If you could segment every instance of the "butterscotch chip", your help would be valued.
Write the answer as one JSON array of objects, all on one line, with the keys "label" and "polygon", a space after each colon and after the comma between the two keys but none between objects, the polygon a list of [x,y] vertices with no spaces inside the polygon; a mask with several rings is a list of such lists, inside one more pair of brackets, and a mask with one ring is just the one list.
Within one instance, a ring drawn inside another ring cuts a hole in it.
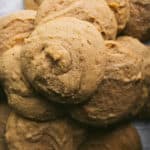
[{"label": "butterscotch chip", "polygon": [[16,13],[14,13],[8,16],[1,17],[0,20],[0,54],[1,54],[5,51],[11,48],[15,45],[17,44],[21,44],[23,43],[25,38],[29,36],[30,32],[31,33],[34,28],[34,21],[36,13],[35,11],[29,10],[23,10]]},{"label": "butterscotch chip", "polygon": [[43,1],[44,0],[24,0],[25,9],[32,9],[30,10],[34,9],[32,10],[37,10],[40,5]]},{"label": "butterscotch chip", "polygon": [[114,129],[110,129],[106,131],[105,132],[96,130],[89,134],[89,138],[88,136],[87,139],[80,147],[79,150],[113,150],[111,149],[118,150],[142,150],[142,146],[139,135],[136,129],[130,125],[125,125]]},{"label": "butterscotch chip", "polygon": [[117,32],[117,23],[114,15],[110,8],[108,6],[105,0],[60,0],[54,0],[56,1],[50,0],[45,0],[41,5],[38,10],[36,19],[36,23],[38,24],[46,22],[55,18],[62,17],[75,17],[79,19],[87,21],[93,24],[97,28],[99,32],[101,32],[104,38],[107,39],[115,39]]},{"label": "butterscotch chip", "polygon": [[116,17],[116,18],[118,25],[118,31],[121,32],[125,27],[129,19],[130,15],[130,11],[129,0],[106,0],[109,6],[113,11]]},{"label": "butterscotch chip", "polygon": [[132,0],[128,1],[130,2],[130,18],[128,23],[127,24],[126,28],[124,32],[124,34],[132,36],[137,38],[141,40],[142,41],[146,41],[150,39],[150,1],[148,0]]},{"label": "butterscotch chip", "polygon": [[117,41],[106,41],[107,51],[107,62],[106,69],[104,77],[99,85],[97,90],[94,95],[88,102],[83,104],[84,105],[77,106],[71,109],[70,110],[72,117],[81,122],[91,125],[102,126],[106,126],[110,124],[115,123],[119,121],[124,120],[136,114],[141,109],[145,102],[145,100],[141,99],[143,92],[142,88],[143,86],[143,82],[142,66],[143,58],[137,54],[134,50],[129,49],[123,46]]},{"label": "butterscotch chip", "polygon": [[6,103],[2,103],[0,100],[0,150],[5,150],[7,147],[5,139],[5,132],[6,124],[10,111],[10,109]]},{"label": "butterscotch chip", "polygon": [[41,121],[50,120],[62,115],[63,113],[64,112],[60,112],[60,109],[54,106],[54,105],[37,95],[36,94],[28,83],[25,79],[21,71],[20,60],[20,58],[21,46],[16,46],[11,49],[6,51],[0,58],[0,79],[2,82],[2,84],[7,96],[9,105],[11,106],[13,110],[25,117],[28,118],[35,120]]},{"label": "butterscotch chip", "polygon": [[105,48],[104,41],[102,37],[93,25],[87,22],[79,20],[75,18],[67,17],[63,18],[60,18],[38,26],[27,40],[25,45],[21,54],[22,68],[26,78],[31,83],[35,90],[39,92],[45,96],[51,101],[62,103],[68,103],[73,104],[82,102],[88,99],[93,93],[97,88],[97,86],[104,74],[104,70],[106,61],[105,56]]},{"label": "butterscotch chip", "polygon": [[81,130],[81,128],[77,126],[76,127],[69,121],[65,119],[60,120],[56,120],[48,122],[40,123],[41,122],[36,122],[21,118],[22,117],[15,115],[17,114],[11,114],[9,118],[7,123],[6,134],[6,139],[8,146],[9,149],[13,149],[18,150],[22,149],[22,147],[26,150],[30,150],[34,149],[41,150],[77,150],[77,149],[79,145],[75,142],[78,141],[74,138],[82,139],[82,137],[84,133],[84,128],[82,134],[78,135],[76,138],[76,134],[78,130]]}]

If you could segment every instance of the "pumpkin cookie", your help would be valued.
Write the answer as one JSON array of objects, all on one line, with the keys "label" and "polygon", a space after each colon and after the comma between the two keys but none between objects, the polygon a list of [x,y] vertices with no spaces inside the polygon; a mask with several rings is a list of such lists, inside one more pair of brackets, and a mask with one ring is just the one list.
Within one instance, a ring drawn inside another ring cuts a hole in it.
[{"label": "pumpkin cookie", "polygon": [[119,121],[124,120],[136,114],[143,106],[146,100],[141,98],[143,91],[142,89],[143,85],[143,81],[142,66],[143,61],[142,56],[140,56],[135,52],[123,46],[117,41],[106,41],[107,53],[107,63],[105,72],[104,77],[98,87],[98,89],[90,100],[82,105],[74,107],[70,110],[72,117],[81,122],[86,123],[90,125],[101,126],[106,126],[110,124],[115,123]]},{"label": "pumpkin cookie", "polygon": [[55,18],[62,17],[74,17],[83,20],[87,21],[93,24],[103,36],[106,39],[114,39],[116,38],[117,30],[117,23],[115,17],[115,16],[107,4],[108,3],[104,0],[59,0],[54,0],[56,1],[50,0],[45,0],[39,8],[37,13],[36,22],[37,24],[46,22]]},{"label": "pumpkin cookie", "polygon": [[125,35],[129,35],[137,38],[141,40],[142,41],[146,41],[150,40],[150,0],[132,0],[128,1],[130,2],[130,18],[127,24],[126,28],[124,32]]},{"label": "pumpkin cookie", "polygon": [[97,86],[104,74],[104,70],[106,61],[105,56],[105,50],[106,50],[103,38],[102,37],[93,25],[87,22],[79,20],[75,18],[67,17],[63,18],[60,18],[38,26],[27,40],[22,52],[21,51],[22,70],[25,76],[35,89],[35,90],[39,92],[45,96],[51,101],[60,103],[75,104],[80,103],[87,100],[93,93],[97,88]]},{"label": "pumpkin cookie", "polygon": [[109,129],[108,130],[103,132],[104,131],[98,131],[98,129],[90,133],[85,142],[80,146],[79,150],[113,150],[111,149],[118,150],[142,150],[142,146],[140,138],[138,133],[136,129],[131,125],[123,125],[117,128]]},{"label": "pumpkin cookie", "polygon": [[21,46],[16,46],[11,49],[5,52],[1,58],[0,59],[0,80],[2,83],[3,87],[5,90],[8,100],[9,105],[18,113],[27,118],[40,121],[50,120],[62,115],[62,112],[52,104],[39,96],[35,94],[31,87],[25,79],[21,71],[20,62],[20,58]]},{"label": "pumpkin cookie", "polygon": [[112,10],[114,13],[115,14],[118,25],[118,32],[120,32],[125,28],[130,16],[130,13],[129,0],[106,0],[109,6]]},{"label": "pumpkin cookie", "polygon": [[[38,122],[31,121],[20,117],[15,114],[11,114],[9,118],[7,123],[6,134],[6,139],[8,146],[9,150],[14,148],[17,150],[19,150],[23,148],[25,150],[31,150],[35,149],[42,150],[77,150],[80,142],[79,143],[80,138],[82,140],[84,134],[86,133],[85,130],[80,127],[74,125],[76,124],[71,122],[65,119],[60,120],[56,120],[42,123]],[[74,138],[78,138],[78,143],[77,140],[77,139]],[[79,133],[80,131],[80,134],[76,134]]]},{"label": "pumpkin cookie", "polygon": [[37,10],[40,5],[43,1],[44,0],[24,0],[25,9],[32,9],[30,10],[34,9],[32,10]]},{"label": "pumpkin cookie", "polygon": [[15,45],[24,43],[24,39],[28,37],[31,32],[33,31],[34,27],[34,21],[36,13],[35,11],[29,10],[23,10],[16,13],[14,13],[8,16],[1,17],[0,20],[0,55],[5,51],[11,48]]}]

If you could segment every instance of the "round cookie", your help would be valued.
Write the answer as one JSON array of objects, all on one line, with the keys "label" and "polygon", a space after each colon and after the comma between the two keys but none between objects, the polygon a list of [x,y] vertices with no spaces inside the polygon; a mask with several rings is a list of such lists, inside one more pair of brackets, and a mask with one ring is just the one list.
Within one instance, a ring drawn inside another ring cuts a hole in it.
[{"label": "round cookie", "polygon": [[31,33],[34,28],[34,22],[36,14],[36,12],[31,10],[23,10],[16,13],[11,14],[7,16],[1,17],[0,20],[0,55],[5,51],[11,48],[15,45],[17,44],[21,44],[23,43],[25,38],[29,36],[30,32]]},{"label": "round cookie", "polygon": [[37,95],[35,93],[29,85],[22,74],[20,64],[20,58],[21,46],[16,46],[11,49],[6,51],[0,58],[0,80],[5,91],[7,96],[9,105],[18,113],[27,118],[40,121],[44,121],[54,119],[59,116],[62,116],[63,112],[62,111],[61,112],[59,106],[58,108],[54,105]]},{"label": "round cookie", "polygon": [[138,40],[134,38],[126,36],[125,36],[118,38],[117,41],[124,46],[129,48],[130,49],[134,50],[138,53],[139,53],[140,56],[143,56],[144,61],[143,64],[144,83],[144,93],[146,99],[147,97],[147,101],[146,103],[138,115],[139,117],[143,119],[148,118],[150,118],[150,100],[149,102],[150,94],[150,49],[145,45]]},{"label": "round cookie", "polygon": [[116,41],[106,41],[107,51],[107,63],[104,77],[98,87],[98,89],[90,100],[86,103],[79,105],[81,106],[76,106],[70,109],[71,116],[75,119],[79,121],[90,125],[97,126],[106,126],[118,122],[122,121],[135,115],[143,106],[145,102],[145,99],[141,98],[143,93],[143,84],[142,86],[143,81],[142,66],[143,59],[135,52],[123,46]]},{"label": "round cookie", "polygon": [[36,21],[37,24],[47,22],[55,18],[62,17],[75,17],[79,19],[87,21],[95,25],[99,32],[101,32],[101,33],[105,39],[114,39],[116,38],[117,30],[117,23],[115,17],[115,16],[111,10],[108,6],[106,1],[104,0],[92,0],[92,3],[91,0],[54,0],[56,1],[50,0],[45,0],[41,5],[38,10],[37,14]]},{"label": "round cookie", "polygon": [[112,10],[114,13],[115,14],[118,25],[118,32],[121,32],[125,27],[129,19],[130,15],[130,11],[129,0],[106,0],[109,6]]},{"label": "round cookie", "polygon": [[[78,143],[80,138],[82,140],[83,135],[86,133],[85,130],[78,126],[79,125],[76,126],[69,121],[65,119],[60,120],[56,120],[49,122],[45,122],[43,123],[31,121],[20,117],[15,114],[11,114],[9,118],[7,123],[6,134],[6,139],[8,146],[9,149],[13,149],[18,150],[22,149],[22,147],[26,150],[31,150],[35,149],[42,150],[77,150],[78,146],[77,139],[74,138],[78,138]],[[77,135],[79,136],[77,137],[76,137],[78,131],[81,133]]]},{"label": "round cookie", "polygon": [[5,140],[5,132],[6,124],[10,111],[10,109],[6,103],[2,103],[0,100],[0,150],[5,150],[7,147]]},{"label": "round cookie", "polygon": [[37,91],[46,96],[49,100],[60,103],[75,104],[80,103],[87,100],[93,93],[97,88],[97,86],[104,74],[104,70],[106,61],[105,56],[105,50],[106,48],[102,37],[93,25],[85,21],[82,21],[75,18],[69,17],[59,18],[57,19],[38,26],[27,40],[22,52],[21,51],[22,70],[25,76],[35,89]]},{"label": "round cookie", "polygon": [[118,150],[142,150],[142,146],[139,135],[136,129],[130,125],[124,125],[114,129],[109,129],[106,131],[100,131],[96,130],[90,133],[85,142],[80,146],[79,150],[113,150],[111,149]]},{"label": "round cookie", "polygon": [[146,69],[149,69],[149,64],[150,62],[149,57],[150,53],[149,48],[137,39],[133,37],[127,36],[121,36],[117,38],[117,42],[118,42],[123,46],[133,51],[134,52],[136,52],[139,56],[143,57],[143,65],[142,69],[143,67],[142,71],[144,75],[144,77],[145,83],[150,84],[149,77],[150,77],[149,72],[150,71]]},{"label": "round cookie", "polygon": [[146,41],[150,39],[150,1],[148,0],[131,0],[129,1],[130,3],[130,18],[127,24],[126,28],[124,32],[125,35],[129,35],[137,38],[141,40],[142,41]]},{"label": "round cookie", "polygon": [[146,65],[147,63],[145,71],[145,75],[146,79],[145,82],[147,86],[148,90],[149,94],[148,92],[148,101],[144,106],[140,113],[139,114],[139,118],[144,119],[150,119],[150,89],[149,91],[150,87],[150,47],[148,47],[148,51],[149,51],[146,58],[147,61]]},{"label": "round cookie", "polygon": [[24,5],[25,9],[28,9],[33,10],[31,9],[36,10],[37,10],[40,5],[43,1],[44,0],[24,0]]}]

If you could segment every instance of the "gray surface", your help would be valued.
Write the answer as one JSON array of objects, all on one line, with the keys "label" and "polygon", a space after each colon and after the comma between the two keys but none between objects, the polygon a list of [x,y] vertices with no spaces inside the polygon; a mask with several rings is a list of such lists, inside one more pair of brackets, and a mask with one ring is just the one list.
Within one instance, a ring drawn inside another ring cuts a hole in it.
[{"label": "gray surface", "polygon": [[150,121],[148,122],[144,122],[140,121],[142,122],[135,122],[134,124],[138,130],[138,131],[140,135],[143,146],[143,150],[150,150]]},{"label": "gray surface", "polygon": [[[139,134],[140,134],[143,145],[143,150],[150,150],[150,122],[135,122],[134,124],[138,130]],[[0,0],[0,15],[4,15],[8,14],[12,12],[14,12],[23,8],[23,0]]]},{"label": "gray surface", "polygon": [[10,14],[8,13],[14,12],[18,10],[23,9],[23,1],[21,0],[0,0],[0,16]]}]

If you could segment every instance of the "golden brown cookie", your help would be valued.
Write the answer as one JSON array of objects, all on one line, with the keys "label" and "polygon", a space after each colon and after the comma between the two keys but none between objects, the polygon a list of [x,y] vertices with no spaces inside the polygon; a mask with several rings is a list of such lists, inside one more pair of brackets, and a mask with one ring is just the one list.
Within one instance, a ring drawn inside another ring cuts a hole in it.
[{"label": "golden brown cookie", "polygon": [[124,32],[124,34],[132,36],[137,38],[141,40],[141,41],[145,41],[150,40],[150,0],[131,0],[129,1],[130,3],[130,18],[128,23],[127,24],[126,28]]},{"label": "golden brown cookie", "polygon": [[85,21],[82,21],[75,18],[69,17],[60,18],[38,26],[27,40],[22,52],[21,53],[22,69],[25,75],[25,76],[35,89],[37,91],[44,95],[51,101],[62,103],[66,103],[75,104],[80,103],[87,100],[93,93],[97,88],[97,86],[104,74],[104,70],[106,61],[105,56],[105,49],[104,41],[102,37],[93,25]]},{"label": "golden brown cookie", "polygon": [[5,16],[0,18],[0,54],[1,54],[5,51],[11,48],[15,45],[17,44],[21,44],[23,43],[25,38],[29,36],[30,32],[31,33],[34,28],[34,21],[36,13],[35,11],[29,10],[23,10],[16,13],[10,14],[12,15]]},{"label": "golden brown cookie", "polygon": [[119,38],[118,37],[118,42],[124,46],[129,48],[130,49],[134,50],[138,53],[139,53],[140,56],[143,56],[143,65],[144,81],[144,95],[145,95],[144,97],[148,100],[140,112],[138,116],[143,119],[146,118],[150,118],[150,99],[149,101],[150,97],[150,49],[147,49],[149,48],[138,40],[134,38],[126,36],[124,36]]},{"label": "golden brown cookie", "polygon": [[61,109],[56,107],[52,104],[43,98],[42,98],[36,94],[28,83],[25,79],[21,71],[20,60],[20,58],[21,46],[16,46],[11,49],[6,51],[0,58],[0,80],[6,93],[8,100],[9,105],[18,113],[27,118],[40,121],[50,120],[62,115],[64,113],[63,112],[59,110]]},{"label": "golden brown cookie", "polygon": [[36,10],[37,10],[40,5],[43,1],[44,0],[24,0],[24,3],[25,9]]},{"label": "golden brown cookie", "polygon": [[149,77],[150,79],[150,73],[148,69],[149,69],[150,58],[149,60],[149,58],[150,52],[147,46],[142,43],[137,39],[129,36],[120,36],[122,37],[118,37],[117,41],[123,46],[137,53],[138,55],[143,57],[143,68],[142,70],[144,74],[144,80],[146,80],[145,82],[149,83],[150,85]]},{"label": "golden brown cookie", "polygon": [[[21,118],[22,117],[15,115],[17,114],[11,114],[9,118],[7,123],[6,134],[6,139],[8,146],[10,150],[12,149],[19,150],[23,148],[25,150],[73,150],[77,150],[78,144],[80,143],[76,143],[77,141],[78,140],[74,138],[82,139],[83,135],[84,133],[85,135],[85,130],[80,128],[78,125],[76,126],[69,121],[65,119],[60,120],[56,120],[49,122],[39,123],[41,122],[36,122]],[[77,137],[76,137],[78,131],[81,133],[77,135],[79,136]]]},{"label": "golden brown cookie", "polygon": [[126,48],[116,41],[106,41],[107,53],[107,63],[104,77],[98,87],[98,89],[93,96],[88,102],[70,109],[72,117],[79,121],[90,125],[101,126],[105,126],[127,119],[138,113],[137,112],[141,109],[145,102],[145,99],[141,99],[143,92],[142,85],[143,81],[142,66],[143,58],[131,49]]},{"label": "golden brown cookie", "polygon": [[5,132],[6,124],[10,111],[10,110],[9,106],[5,103],[2,103],[0,100],[0,150],[6,150],[7,146],[5,140]]},{"label": "golden brown cookie", "polygon": [[87,21],[95,25],[99,32],[101,32],[104,38],[107,39],[115,39],[117,32],[117,23],[114,15],[110,8],[108,6],[105,0],[60,0],[54,0],[56,1],[50,0],[45,0],[41,5],[38,10],[37,14],[36,21],[37,24],[46,22],[55,18],[62,17],[75,17],[79,19]]},{"label": "golden brown cookie", "polygon": [[79,150],[142,150],[142,146],[139,135],[136,129],[130,125],[123,125],[117,128],[112,129],[108,129],[108,130],[104,132],[102,131],[98,131],[98,129],[90,133],[85,142],[80,146]]},{"label": "golden brown cookie", "polygon": [[118,25],[118,32],[121,32],[125,27],[129,19],[130,15],[130,11],[129,0],[106,0],[109,6],[113,11],[116,17],[116,18]]}]

